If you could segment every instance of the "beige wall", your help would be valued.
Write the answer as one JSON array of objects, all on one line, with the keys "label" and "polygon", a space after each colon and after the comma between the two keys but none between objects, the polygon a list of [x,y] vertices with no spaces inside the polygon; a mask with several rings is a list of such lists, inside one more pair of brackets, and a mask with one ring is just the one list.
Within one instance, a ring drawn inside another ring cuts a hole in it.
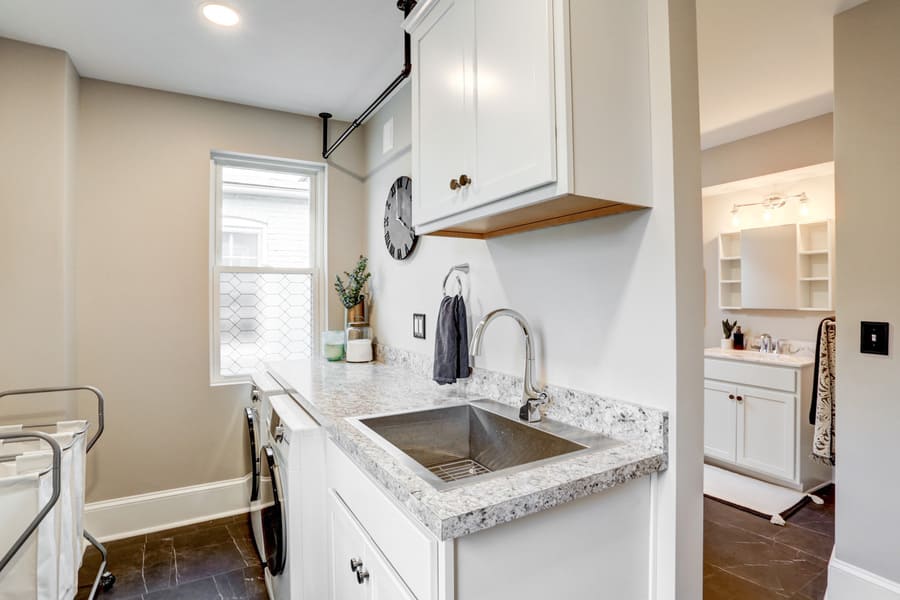
[{"label": "beige wall", "polygon": [[828,162],[833,161],[833,114],[826,114],[726,144],[707,149],[702,152],[702,186],[706,187]]},{"label": "beige wall", "polygon": [[[900,167],[900,3],[895,0],[873,0],[835,17],[835,141],[837,228],[837,275],[841,284],[837,290],[837,484],[836,558],[894,582],[894,595],[900,586],[900,518],[896,509],[900,490],[897,461],[900,419],[900,368],[896,327],[900,322],[900,242],[896,233],[900,217]],[[887,358],[859,353],[859,321],[891,321],[891,354]],[[829,599],[842,600],[877,597],[843,587],[832,589],[832,579],[839,581],[833,571],[829,578]],[[878,598],[897,597],[886,594]]]},{"label": "beige wall", "polygon": [[[755,337],[767,332],[775,338],[814,341],[820,319],[833,311],[815,312],[780,310],[723,310],[719,308],[719,267],[718,234],[737,230],[830,219],[834,219],[834,175],[820,175],[815,177],[778,183],[776,178],[762,186],[703,198],[703,222],[704,268],[706,272],[706,320],[703,340],[707,347],[718,347],[722,334],[721,321],[725,318],[738,321],[744,334]],[[788,195],[807,193],[809,214],[805,216],[799,215],[797,202],[789,202],[775,213],[771,221],[764,221],[761,207],[751,207],[741,211],[741,225],[737,228],[732,225],[731,210],[734,204],[757,202],[774,191]]]},{"label": "beige wall", "polygon": [[[74,373],[73,339],[72,254],[71,212],[74,181],[73,173],[77,127],[78,77],[66,54],[59,51],[0,38],[0,214],[0,368],[0,389],[68,384]],[[61,398],[39,399],[33,396],[17,403],[4,400],[0,408],[5,420],[22,420],[25,415],[48,417],[69,412],[68,404]]]},{"label": "beige wall", "polygon": [[[318,119],[87,79],[81,83],[78,189],[76,213],[77,249],[76,305],[78,380],[100,386],[107,394],[107,431],[93,458],[89,500],[98,500],[237,477],[249,471],[242,452],[242,424],[238,409],[246,400],[246,385],[209,386],[209,282],[210,150],[216,150],[320,161],[321,128]],[[328,168],[329,273],[348,264],[362,249],[361,182],[341,169]],[[334,157],[358,171],[361,146],[353,137]],[[342,314],[333,309],[331,323],[342,323]]]},{"label": "beige wall", "polygon": [[[660,597],[699,598],[701,562],[702,368],[702,274],[700,267],[699,129],[697,103],[695,17],[692,0],[652,3],[654,112],[654,209],[482,241],[422,236],[414,253],[404,261],[393,260],[384,249],[383,230],[384,202],[391,184],[399,175],[411,176],[409,86],[400,91],[365,127],[368,153],[368,251],[371,258],[373,300],[372,317],[376,337],[384,343],[424,354],[433,354],[434,332],[442,280],[450,265],[468,261],[472,271],[463,278],[471,326],[492,309],[509,306],[525,314],[535,330],[539,379],[544,381],[669,410],[672,421],[669,471],[661,477],[657,498],[658,558],[656,565]],[[513,322],[500,320],[486,332],[482,355],[474,360],[478,367],[521,375],[524,358],[522,335]],[[391,117],[394,121],[394,150],[386,155],[381,152],[382,126]],[[413,312],[427,314],[427,340],[412,338]]]}]

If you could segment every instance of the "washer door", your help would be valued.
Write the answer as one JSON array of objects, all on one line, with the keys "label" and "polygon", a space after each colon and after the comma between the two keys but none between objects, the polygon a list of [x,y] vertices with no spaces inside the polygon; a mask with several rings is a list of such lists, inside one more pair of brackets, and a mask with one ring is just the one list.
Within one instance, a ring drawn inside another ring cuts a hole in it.
[{"label": "washer door", "polygon": [[250,458],[251,464],[251,486],[250,501],[253,502],[259,499],[260,473],[260,455],[258,445],[258,436],[257,413],[255,409],[248,406],[245,410],[245,415],[248,433]]},{"label": "washer door", "polygon": [[272,575],[278,575],[283,571],[286,560],[286,520],[281,473],[277,458],[271,447],[267,445],[263,448],[263,471],[268,470],[269,479],[272,487],[272,503],[265,506],[261,509],[263,535],[266,565]]}]

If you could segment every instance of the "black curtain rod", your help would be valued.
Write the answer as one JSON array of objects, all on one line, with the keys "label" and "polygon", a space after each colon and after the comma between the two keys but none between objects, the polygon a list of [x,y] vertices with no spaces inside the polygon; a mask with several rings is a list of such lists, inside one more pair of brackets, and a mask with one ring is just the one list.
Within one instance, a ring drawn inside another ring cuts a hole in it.
[{"label": "black curtain rod", "polygon": [[[324,112],[318,114],[323,122],[323,130],[322,157],[327,160],[330,156],[357,128],[361,126],[370,115],[394,92],[411,73],[411,42],[409,33],[404,33],[404,63],[402,71],[374,101],[355,119],[349,125],[332,144],[328,147],[328,121],[334,116],[330,113]],[[416,0],[398,0],[397,7],[404,12],[406,18],[416,4]]]}]

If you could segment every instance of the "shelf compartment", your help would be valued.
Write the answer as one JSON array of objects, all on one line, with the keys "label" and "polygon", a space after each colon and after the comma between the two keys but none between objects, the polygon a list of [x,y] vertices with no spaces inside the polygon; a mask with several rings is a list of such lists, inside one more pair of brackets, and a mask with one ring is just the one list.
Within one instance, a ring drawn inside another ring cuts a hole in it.
[{"label": "shelf compartment", "polygon": [[799,288],[799,308],[806,310],[820,310],[827,311],[832,309],[831,304],[830,279],[812,279],[810,280],[801,280]]},{"label": "shelf compartment", "polygon": [[825,253],[800,254],[799,259],[799,275],[801,279],[812,278],[827,278],[831,276],[830,261],[830,256],[827,252]]},{"label": "shelf compartment", "polygon": [[730,233],[722,233],[719,237],[719,256],[730,260],[741,257],[741,236],[740,232],[734,232]]},{"label": "shelf compartment", "polygon": [[826,253],[830,245],[830,239],[829,222],[825,221],[809,223],[798,225],[799,241],[799,252],[818,253]]},{"label": "shelf compartment", "polygon": [[722,281],[719,286],[719,304],[721,309],[739,309],[742,303],[741,290],[741,281],[728,282]]},{"label": "shelf compartment", "polygon": [[720,260],[719,275],[720,281],[724,282],[727,281],[741,281],[741,262],[738,260]]}]

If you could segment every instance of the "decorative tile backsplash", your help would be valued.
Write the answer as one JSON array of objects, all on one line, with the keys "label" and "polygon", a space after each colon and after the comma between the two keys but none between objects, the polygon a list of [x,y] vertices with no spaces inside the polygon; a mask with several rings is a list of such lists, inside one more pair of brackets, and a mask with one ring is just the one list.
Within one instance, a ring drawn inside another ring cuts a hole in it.
[{"label": "decorative tile backsplash", "polygon": [[[667,451],[668,415],[665,411],[632,403],[609,399],[594,394],[552,385],[548,385],[546,390],[550,397],[550,402],[542,407],[544,414],[549,418],[618,439],[640,444],[650,450]],[[466,393],[517,406],[521,404],[523,378],[478,368],[474,368],[470,377],[457,383]],[[381,344],[376,344],[376,359],[386,364],[402,367],[430,380],[432,372],[432,357]]]}]

